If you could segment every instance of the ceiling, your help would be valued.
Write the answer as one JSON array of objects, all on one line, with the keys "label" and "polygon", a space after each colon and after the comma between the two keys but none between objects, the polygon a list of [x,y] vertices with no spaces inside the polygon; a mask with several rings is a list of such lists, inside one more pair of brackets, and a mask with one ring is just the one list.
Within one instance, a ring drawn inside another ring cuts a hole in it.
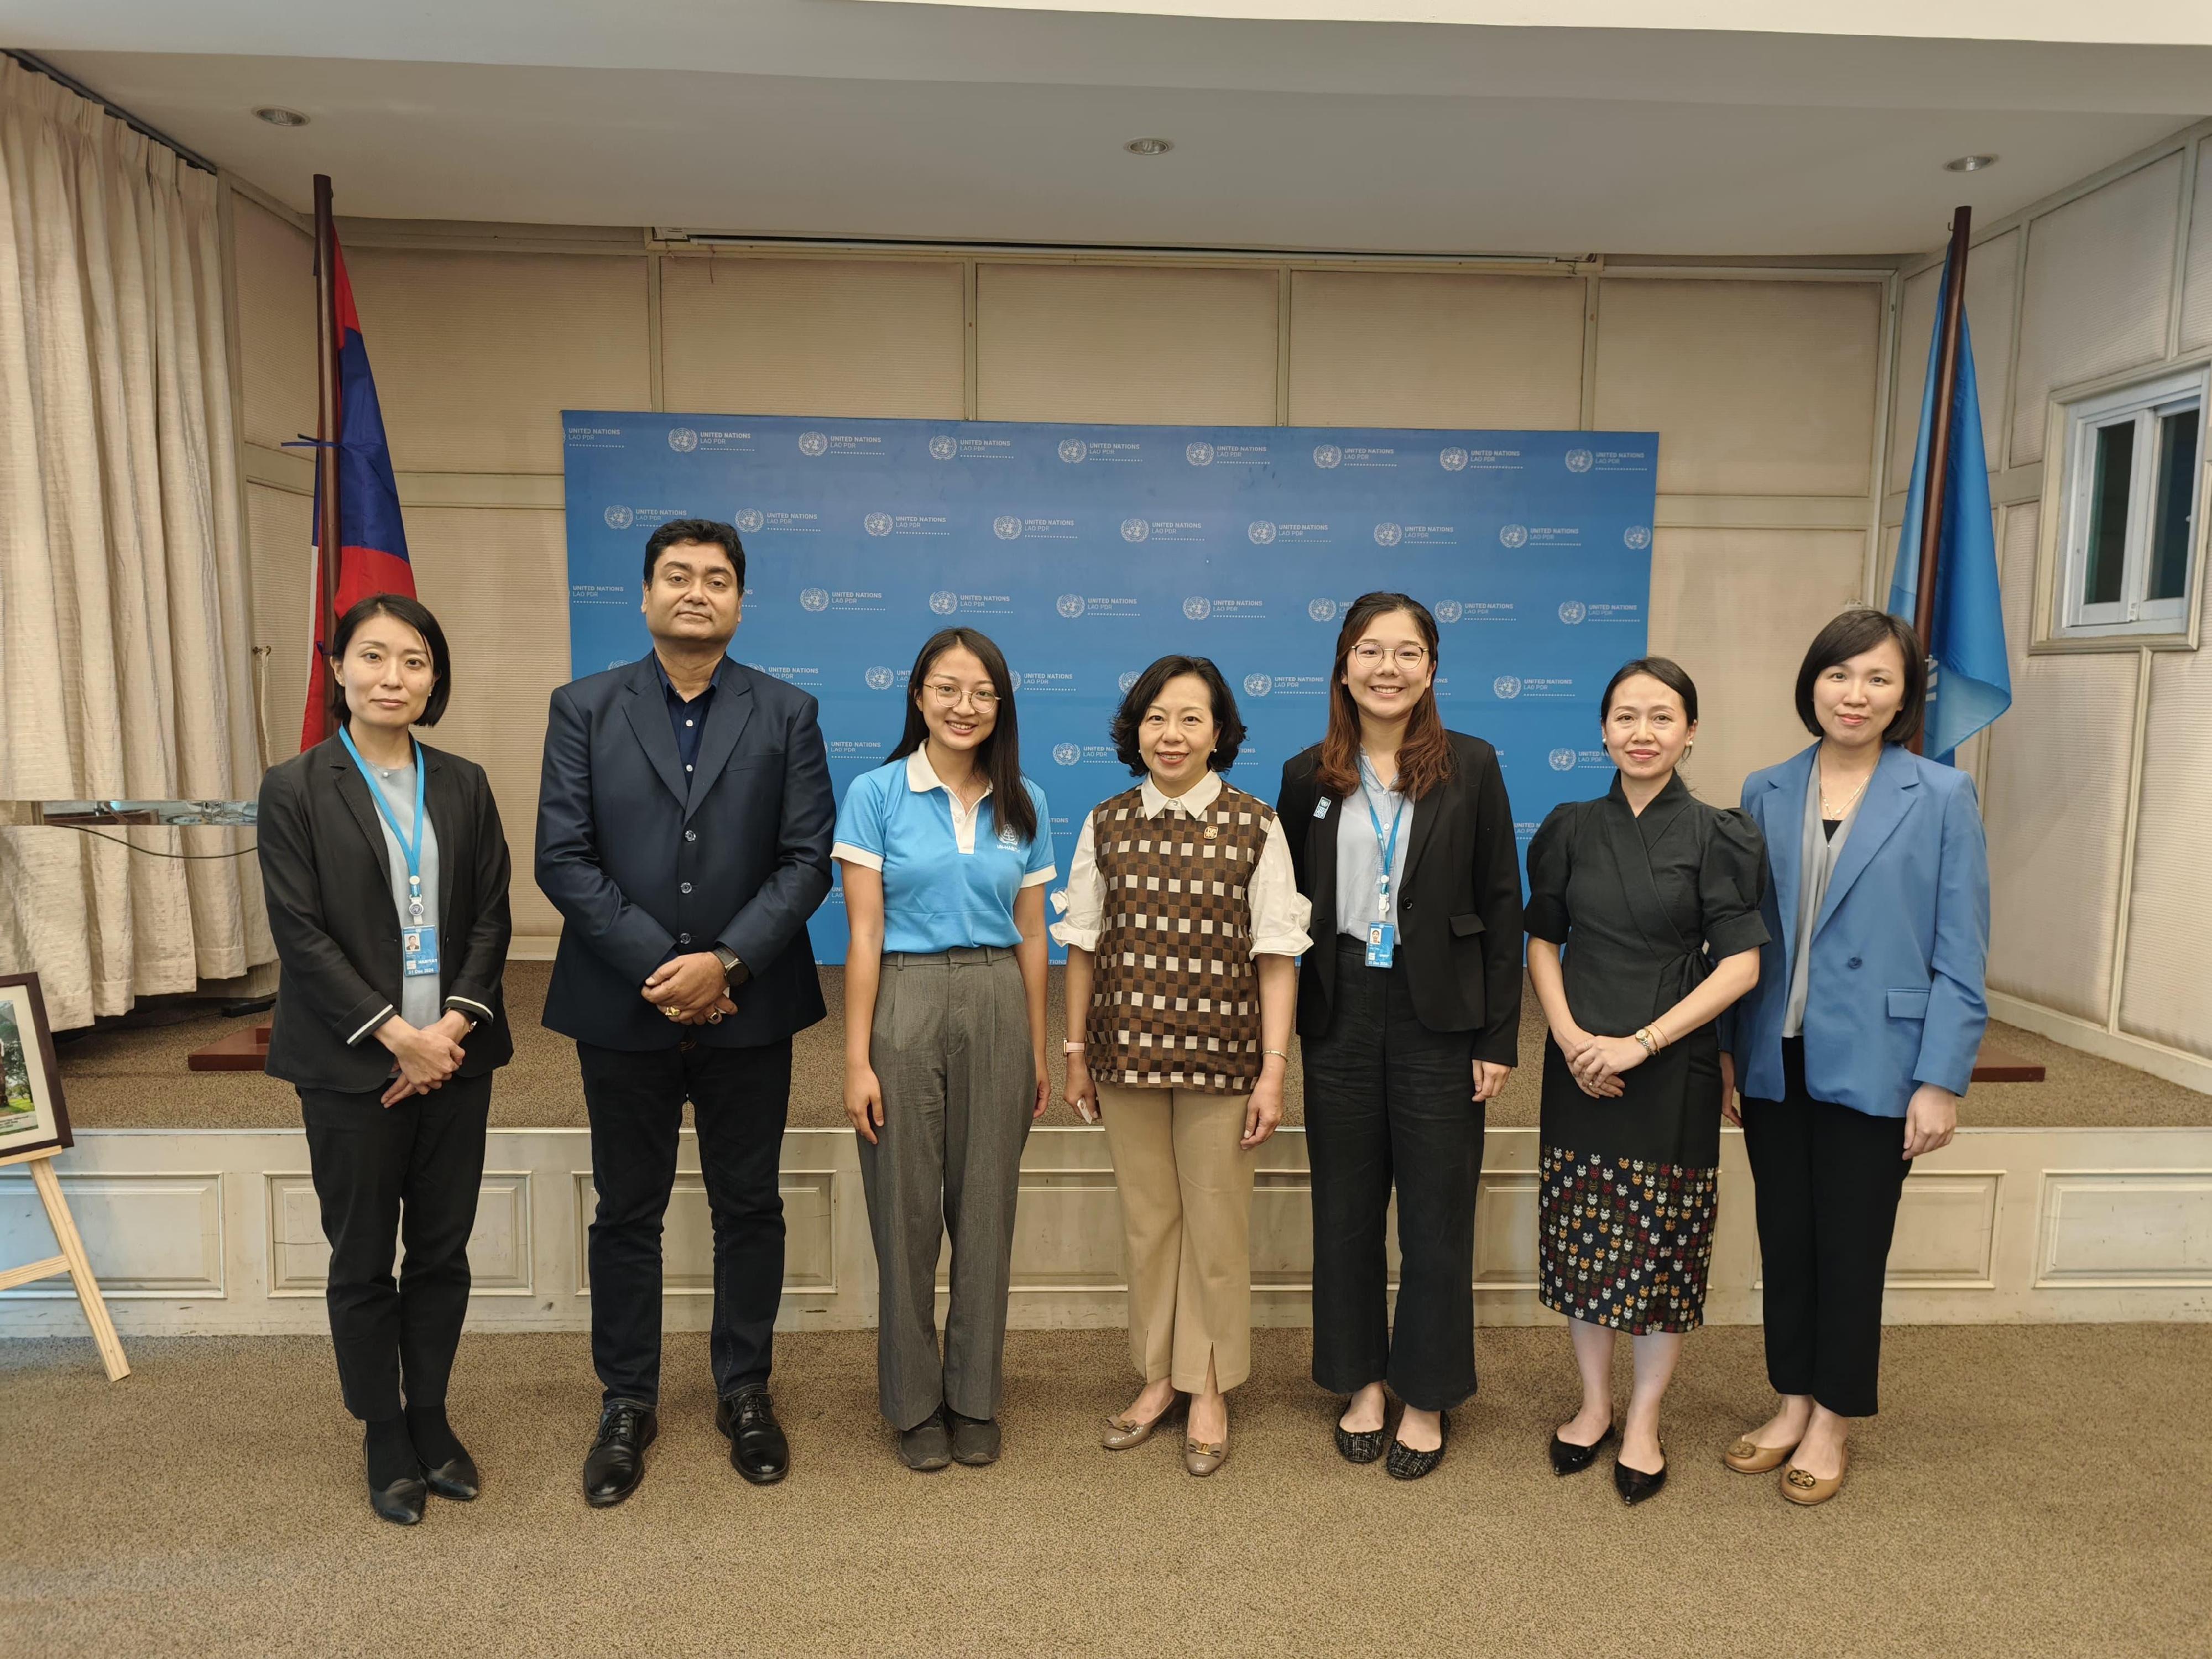
[{"label": "ceiling", "polygon": [[[181,142],[302,209],[314,172],[333,175],[340,211],[353,216],[667,227],[759,235],[1425,252],[1878,255],[1935,246],[1958,202],[1987,219],[2014,210],[2212,112],[2211,8],[2192,4],[2162,24],[2160,0],[2114,5],[2109,32],[2129,44],[1297,20],[1066,12],[1043,0],[977,8],[833,0],[536,0],[523,29],[509,0],[390,0],[368,7],[240,0],[121,0],[100,7],[12,0],[6,43],[35,52]],[[1747,10],[1743,0],[1652,0],[1641,13],[1698,18]],[[1985,0],[1927,0],[1919,17],[1979,27]],[[1425,15],[1504,15],[1499,0],[1412,0]],[[307,113],[308,126],[280,131],[250,112],[271,103]],[[1996,168],[1962,177],[1941,164],[1966,152],[2000,155]],[[1172,138],[1170,155],[1138,159],[1121,146],[1139,135]],[[1316,15],[1349,0],[1295,0]],[[1258,0],[1176,0],[1239,9]]]}]

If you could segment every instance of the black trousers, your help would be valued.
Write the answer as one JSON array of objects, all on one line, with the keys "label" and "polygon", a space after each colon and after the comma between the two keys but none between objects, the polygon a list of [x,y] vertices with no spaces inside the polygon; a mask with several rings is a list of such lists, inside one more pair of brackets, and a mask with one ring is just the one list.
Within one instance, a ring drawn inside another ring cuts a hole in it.
[{"label": "black trousers", "polygon": [[[1431,1032],[1413,1014],[1404,963],[1386,970],[1365,967],[1364,944],[1339,938],[1335,993],[1327,1033],[1303,1042],[1314,1235],[1314,1381],[1340,1395],[1382,1379],[1407,1404],[1425,1411],[1453,1408],[1475,1393],[1473,1283],[1474,1201],[1483,1156],[1486,1106],[1473,1100],[1474,1032]],[[1388,1313],[1384,1229],[1395,1182],[1401,1269],[1395,1330]]]},{"label": "black trousers", "polygon": [[692,1103],[701,1167],[714,1232],[714,1291],[709,1358],[719,1397],[767,1383],[784,1270],[785,1231],[777,1171],[789,1097],[793,1046],[787,1037],[780,1042],[740,1048],[713,1048],[690,1040],[665,1050],[629,1053],[578,1042],[591,1134],[597,1206],[588,1239],[594,1364],[606,1398],[658,1403],[662,1334],[662,1232],[673,1183],[684,1103]]},{"label": "black trousers", "polygon": [[1784,1040],[1785,1101],[1745,1099],[1741,1107],[1746,1146],[1755,1181],[1757,1229],[1761,1252],[1765,1347],[1771,1384],[1781,1395],[1808,1395],[1838,1416],[1868,1417],[1877,1413],[1881,1308],[1887,1263],[1908,1161],[1903,1157],[1904,1120],[1874,1116],[1814,1097],[1807,1090],[1802,1038]]},{"label": "black trousers", "polygon": [[[349,1413],[366,1422],[397,1418],[406,1407],[443,1407],[472,1282],[466,1249],[474,1223],[483,1165],[492,1073],[486,1072],[385,1108],[380,1095],[300,1088],[312,1174],[331,1254],[325,1298],[343,1401]],[[394,1255],[404,1241],[405,1253],[395,1283]]]}]

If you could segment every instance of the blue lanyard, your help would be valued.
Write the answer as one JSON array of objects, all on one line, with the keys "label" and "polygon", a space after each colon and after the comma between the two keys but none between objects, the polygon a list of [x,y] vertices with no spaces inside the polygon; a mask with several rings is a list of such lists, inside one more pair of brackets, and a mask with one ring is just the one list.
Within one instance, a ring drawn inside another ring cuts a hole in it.
[{"label": "blue lanyard", "polygon": [[344,746],[362,774],[374,805],[397,841],[405,858],[408,875],[410,920],[420,923],[423,910],[421,886],[421,859],[425,823],[425,769],[418,744],[412,744],[416,772],[413,830],[412,840],[403,831],[381,787],[354,743],[349,730],[343,724],[338,730]]},{"label": "blue lanyard", "polygon": [[1363,755],[1360,760],[1363,786],[1361,793],[1368,811],[1381,858],[1381,865],[1377,885],[1378,920],[1388,917],[1391,866],[1395,857],[1395,850],[1405,810],[1405,800],[1401,795],[1386,836],[1371,795],[1364,787],[1366,780],[1373,777],[1376,789],[1382,788],[1379,779]]}]

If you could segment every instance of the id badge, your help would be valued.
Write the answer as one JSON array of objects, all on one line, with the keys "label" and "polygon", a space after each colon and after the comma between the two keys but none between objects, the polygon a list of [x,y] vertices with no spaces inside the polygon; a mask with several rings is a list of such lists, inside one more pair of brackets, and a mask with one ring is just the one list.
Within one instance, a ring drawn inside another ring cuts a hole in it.
[{"label": "id badge", "polygon": [[437,928],[433,925],[402,928],[403,973],[408,978],[440,974]]},{"label": "id badge", "polygon": [[1367,929],[1365,965],[1374,968],[1389,968],[1393,965],[1395,949],[1395,926],[1387,922],[1376,922]]}]

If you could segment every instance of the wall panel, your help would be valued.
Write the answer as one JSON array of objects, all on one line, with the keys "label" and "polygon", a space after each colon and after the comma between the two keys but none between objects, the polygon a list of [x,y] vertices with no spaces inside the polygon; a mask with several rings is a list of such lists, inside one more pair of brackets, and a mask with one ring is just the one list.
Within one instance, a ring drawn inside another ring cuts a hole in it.
[{"label": "wall panel", "polygon": [[2042,457],[2049,395],[2053,390],[2153,361],[2165,350],[2183,158],[2176,154],[2121,178],[2034,221],[2030,231],[2011,428],[2010,465],[2019,465]]},{"label": "wall panel", "polygon": [[1275,421],[1278,278],[1267,270],[984,264],[978,272],[977,374],[980,418],[993,420],[1121,423],[1272,424]]},{"label": "wall panel", "polygon": [[312,498],[251,482],[246,487],[253,641],[270,653],[261,663],[262,699],[272,763],[296,754],[310,659],[308,645],[310,541],[313,532]]},{"label": "wall panel", "polygon": [[963,267],[951,261],[770,260],[682,258],[662,263],[664,406],[678,411],[951,419],[963,412],[964,343]]},{"label": "wall panel", "polygon": [[[1968,266],[1966,302],[1988,461],[1993,469],[2002,467],[2009,424],[2006,391],[2014,322],[2014,293],[2022,233],[2016,228],[1972,248]],[[1926,374],[1928,349],[1936,319],[1935,303],[1942,271],[1936,266],[1906,281],[1900,298],[1896,385],[1891,415],[1887,492],[1903,491],[1909,485]]]},{"label": "wall panel", "polygon": [[1878,380],[1882,289],[1875,283],[1651,280],[1613,279],[1601,283],[1595,425],[1607,430],[1657,429],[1661,434],[1659,489],[1662,493],[1847,495],[1868,492]]},{"label": "wall panel", "polygon": [[313,239],[243,197],[234,195],[234,253],[239,295],[240,356],[243,407],[242,437],[247,442],[270,447],[314,431],[317,393],[317,334]]},{"label": "wall panel", "polygon": [[348,262],[396,468],[404,471],[560,473],[562,465],[562,408],[642,409],[649,407],[646,259],[623,257],[361,248],[348,252]]},{"label": "wall panel", "polygon": [[1520,429],[1571,428],[1578,424],[1585,283],[1559,278],[1356,271],[1297,271],[1292,276],[1289,419],[1292,424]]},{"label": "wall panel", "polygon": [[2181,342],[2185,350],[2212,343],[2212,138],[2197,145],[2197,174],[2185,284]]},{"label": "wall panel", "polygon": [[[2120,1021],[2123,1030],[2212,1059],[2212,971],[2208,971],[2204,942],[2212,936],[2212,882],[2207,881],[2203,836],[2212,817],[2212,765],[2208,765],[2207,732],[2212,732],[2212,647],[2194,651],[2156,653],[2152,665]],[[2207,594],[2203,608],[2212,614],[2212,593]]]}]

